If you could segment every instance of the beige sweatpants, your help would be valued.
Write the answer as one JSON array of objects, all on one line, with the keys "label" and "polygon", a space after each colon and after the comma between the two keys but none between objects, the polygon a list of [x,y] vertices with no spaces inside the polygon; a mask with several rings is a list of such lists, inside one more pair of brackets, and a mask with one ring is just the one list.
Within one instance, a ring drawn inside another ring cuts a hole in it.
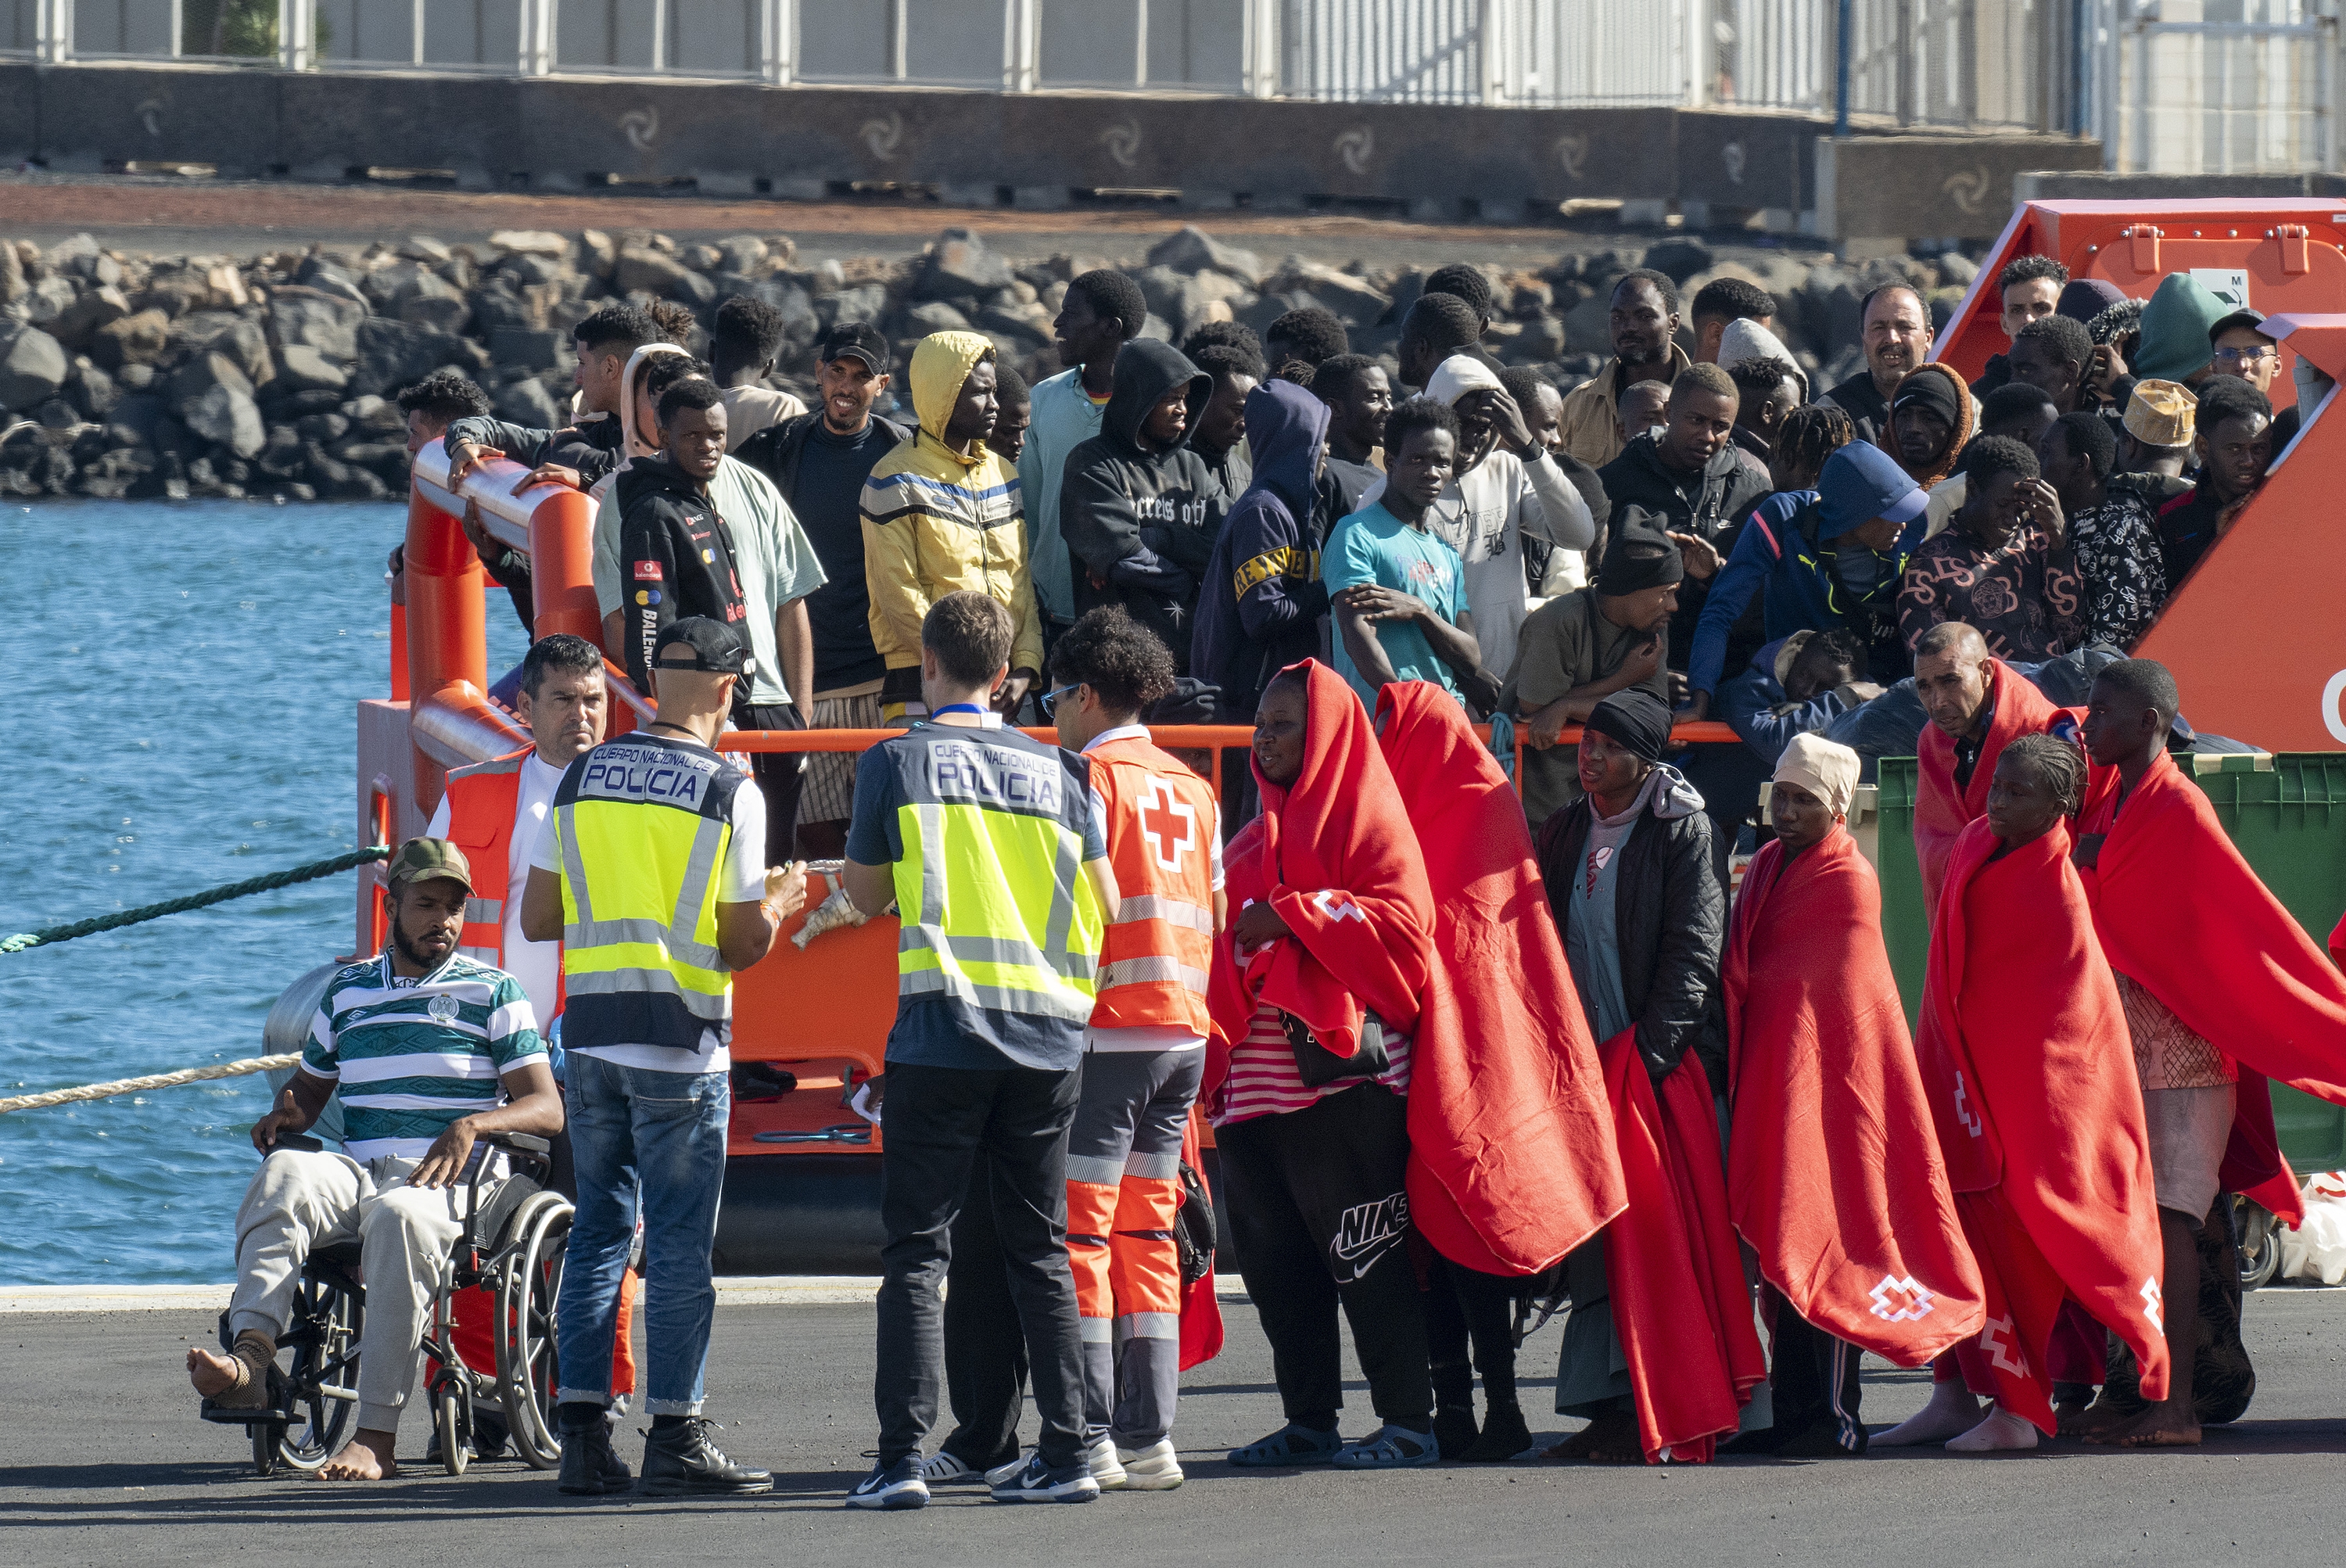
[{"label": "beige sweatpants", "polygon": [[[287,1330],[295,1290],[305,1259],[315,1247],[360,1241],[366,1295],[358,1372],[359,1427],[394,1432],[415,1378],[432,1302],[461,1230],[469,1192],[464,1185],[429,1190],[405,1185],[416,1160],[390,1156],[363,1166],[343,1155],[281,1149],[269,1155],[248,1189],[237,1220],[237,1279],[230,1314],[231,1338],[250,1328],[280,1339]],[[485,1204],[502,1178],[502,1163],[484,1174],[480,1191]]]}]

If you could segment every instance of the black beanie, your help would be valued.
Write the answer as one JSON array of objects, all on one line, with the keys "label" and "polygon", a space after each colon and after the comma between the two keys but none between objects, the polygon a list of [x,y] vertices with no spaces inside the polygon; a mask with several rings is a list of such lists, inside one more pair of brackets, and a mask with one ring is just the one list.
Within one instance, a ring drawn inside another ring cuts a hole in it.
[{"label": "black beanie", "polygon": [[1602,559],[1596,587],[1606,596],[1617,597],[1659,586],[1678,584],[1683,580],[1684,571],[1680,550],[1652,514],[1631,504],[1617,508],[1610,522],[1610,537]]},{"label": "black beanie", "polygon": [[1649,763],[1658,763],[1668,747],[1672,724],[1671,711],[1647,690],[1634,687],[1606,697],[1592,712],[1584,725],[1616,740]]}]

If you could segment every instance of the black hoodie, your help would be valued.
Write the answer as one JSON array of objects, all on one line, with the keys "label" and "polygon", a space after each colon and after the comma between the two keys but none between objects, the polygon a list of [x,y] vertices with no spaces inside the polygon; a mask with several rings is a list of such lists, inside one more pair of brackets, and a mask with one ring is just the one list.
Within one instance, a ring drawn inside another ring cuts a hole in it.
[{"label": "black hoodie", "polygon": [[1139,429],[1158,402],[1185,384],[1191,428],[1211,394],[1212,380],[1167,342],[1136,338],[1120,349],[1100,434],[1077,444],[1066,459],[1061,488],[1060,524],[1070,556],[1076,614],[1101,605],[1118,604],[1163,639],[1187,674],[1198,586],[1230,500],[1209,463],[1185,442],[1167,451],[1148,452],[1138,443]]},{"label": "black hoodie", "polygon": [[[731,626],[748,645],[747,609],[739,579],[732,535],[700,486],[664,456],[637,458],[614,482],[614,496],[621,514],[618,558],[625,622],[621,641],[627,674],[642,692],[650,690],[648,671],[661,629],[681,617],[702,616]],[[748,692],[750,681],[738,682],[737,695]]]}]

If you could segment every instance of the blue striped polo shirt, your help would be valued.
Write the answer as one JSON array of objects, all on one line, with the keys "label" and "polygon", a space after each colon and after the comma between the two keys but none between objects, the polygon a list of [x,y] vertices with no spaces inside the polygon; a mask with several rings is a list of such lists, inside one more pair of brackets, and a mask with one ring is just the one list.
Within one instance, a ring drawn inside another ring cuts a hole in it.
[{"label": "blue striped polo shirt", "polygon": [[384,1156],[420,1157],[447,1126],[461,1116],[496,1105],[503,1096],[501,1075],[526,1061],[546,1059],[531,1005],[519,982],[508,973],[457,953],[420,980],[396,977],[388,954],[342,968],[326,988],[302,1054],[303,1071],[335,1084],[344,1109],[345,1152],[362,1165]]}]

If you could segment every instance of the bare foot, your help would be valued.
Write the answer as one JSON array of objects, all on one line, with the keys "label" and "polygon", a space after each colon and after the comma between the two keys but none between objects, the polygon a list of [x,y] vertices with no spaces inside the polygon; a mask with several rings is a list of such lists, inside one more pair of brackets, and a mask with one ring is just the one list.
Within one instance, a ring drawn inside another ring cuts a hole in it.
[{"label": "bare foot", "polygon": [[362,1429],[342,1449],[317,1471],[318,1479],[333,1481],[389,1479],[400,1474],[393,1458],[395,1433]]},{"label": "bare foot", "polygon": [[236,1389],[244,1372],[244,1363],[236,1357],[211,1352],[200,1347],[189,1347],[186,1365],[194,1389],[204,1397],[214,1398]]},{"label": "bare foot", "polygon": [[1626,1412],[1614,1412],[1599,1417],[1581,1431],[1544,1451],[1543,1457],[1562,1461],[1613,1464],[1641,1463],[1644,1456],[1634,1416]]},{"label": "bare foot", "polygon": [[2121,1412],[2098,1400],[2079,1416],[2074,1426],[2066,1419],[2062,1421],[2060,1435],[2088,1442],[2106,1442],[2112,1440],[2110,1434],[2135,1421],[2143,1412]]},{"label": "bare foot", "polygon": [[2040,1432],[2033,1422],[1992,1403],[1987,1416],[1968,1431],[1946,1442],[1945,1448],[1950,1452],[1974,1453],[2028,1451],[2037,1447]]},{"label": "bare foot", "polygon": [[1983,1416],[1981,1402],[1960,1380],[1935,1382],[1930,1400],[1923,1410],[1893,1428],[1872,1435],[1870,1445],[1880,1447],[1912,1446],[1943,1442],[1974,1430]]},{"label": "bare foot", "polygon": [[2188,1410],[2173,1410],[2164,1402],[2148,1407],[2136,1417],[2089,1441],[2131,1448],[2168,1448],[2199,1446],[2204,1439],[2201,1428]]}]

